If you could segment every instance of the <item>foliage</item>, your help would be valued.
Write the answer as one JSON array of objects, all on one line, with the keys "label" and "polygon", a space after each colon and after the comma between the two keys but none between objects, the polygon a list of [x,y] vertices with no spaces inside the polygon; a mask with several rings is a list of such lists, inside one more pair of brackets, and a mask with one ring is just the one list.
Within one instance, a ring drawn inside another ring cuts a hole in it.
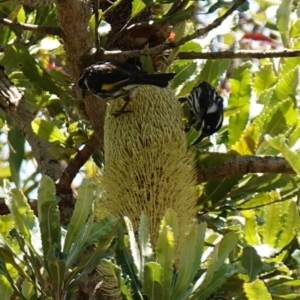
[{"label": "foliage", "polygon": [[20,299],[69,299],[76,291],[80,283],[91,270],[95,268],[100,259],[107,258],[112,252],[114,237],[118,223],[113,219],[108,217],[97,223],[93,223],[94,217],[93,207],[94,197],[91,182],[87,181],[82,184],[79,190],[78,200],[68,230],[61,228],[59,224],[59,214],[57,206],[58,200],[55,194],[55,188],[52,180],[43,176],[38,193],[38,219],[32,212],[23,193],[19,190],[12,188],[9,182],[5,181],[6,198],[5,200],[12,214],[0,218],[1,225],[0,242],[0,293],[7,299],[14,295]]},{"label": "foliage", "polygon": [[[149,242],[147,216],[142,215],[138,235],[132,230],[130,220],[125,219],[124,233],[116,230],[123,227],[110,217],[94,224],[94,195],[90,180],[81,184],[74,213],[67,230],[59,226],[58,201],[53,183],[45,176],[41,181],[33,156],[20,130],[1,108],[0,113],[0,169],[0,180],[11,215],[0,216],[0,293],[6,300],[16,296],[20,299],[61,299],[73,295],[86,274],[97,266],[100,260],[110,269],[125,299],[221,299],[299,299],[300,284],[299,219],[299,176],[288,174],[241,174],[215,179],[199,184],[198,215],[199,224],[193,224],[183,246],[176,243],[177,220],[172,211],[167,211],[154,250]],[[267,58],[259,60],[222,58],[205,60],[176,59],[182,52],[201,53],[217,45],[217,50],[231,49],[237,47],[245,50],[254,48],[262,52],[282,45],[290,49],[300,49],[300,10],[298,1],[253,1],[248,2],[222,25],[203,36],[170,51],[169,57],[156,57],[157,65],[166,63],[161,69],[177,73],[171,85],[178,97],[186,96],[200,80],[206,80],[221,91],[227,105],[224,126],[212,139],[204,139],[197,147],[197,168],[212,168],[220,165],[229,158],[247,155],[271,155],[284,157],[298,175],[300,171],[299,148],[300,123],[299,118],[299,57]],[[31,125],[34,133],[51,144],[51,153],[68,164],[93,134],[81,102],[76,97],[68,72],[64,48],[60,38],[7,26],[0,26],[0,59],[13,83],[24,92],[27,106],[35,117]],[[201,1],[202,9],[192,21],[195,9],[193,1],[146,0],[142,1],[134,0],[131,13],[132,21],[157,3],[163,6],[153,17],[153,23],[174,23],[175,41],[194,32],[194,27],[202,26],[224,12],[234,1]],[[33,8],[11,1],[0,4],[0,16],[14,21],[43,26],[59,26],[55,5]],[[94,164],[102,165],[98,155],[94,155],[85,166],[82,177],[94,177]],[[105,42],[108,11],[100,11],[99,29],[101,42]],[[30,209],[26,200],[38,189],[38,219]],[[172,15],[166,14],[179,1],[183,8]],[[94,16],[90,19],[91,33],[94,39],[96,22]],[[198,132],[187,133],[188,144],[194,140]],[[188,111],[184,103],[183,108],[185,121],[188,117]],[[143,65],[150,65],[147,57],[142,60]],[[123,1],[115,1],[113,10]],[[16,189],[8,182],[7,178],[16,185]],[[118,241],[113,240],[118,234]]]}]

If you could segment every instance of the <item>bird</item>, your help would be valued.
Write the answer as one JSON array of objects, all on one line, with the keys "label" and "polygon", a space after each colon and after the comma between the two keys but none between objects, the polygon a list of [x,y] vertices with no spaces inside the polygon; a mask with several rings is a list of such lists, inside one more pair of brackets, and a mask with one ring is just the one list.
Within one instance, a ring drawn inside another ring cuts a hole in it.
[{"label": "bird", "polygon": [[139,66],[127,63],[121,62],[100,61],[84,69],[79,78],[78,85],[82,90],[82,98],[86,97],[86,92],[89,91],[102,99],[107,101],[117,99],[124,99],[125,103],[120,110],[116,111],[113,115],[118,116],[124,113],[131,112],[125,110],[129,102],[131,97],[134,97],[134,92],[139,85],[152,85],[163,88],[167,87],[169,82],[177,74],[171,73],[150,74],[140,68]]},{"label": "bird", "polygon": [[202,130],[200,136],[190,145],[194,145],[200,142],[202,139],[211,135],[218,131],[222,127],[223,121],[223,99],[218,93],[215,88],[205,81],[201,81],[190,93],[187,98],[179,98],[180,103],[187,101],[188,106],[190,113],[189,125],[184,129],[188,132],[192,126],[198,131]]}]

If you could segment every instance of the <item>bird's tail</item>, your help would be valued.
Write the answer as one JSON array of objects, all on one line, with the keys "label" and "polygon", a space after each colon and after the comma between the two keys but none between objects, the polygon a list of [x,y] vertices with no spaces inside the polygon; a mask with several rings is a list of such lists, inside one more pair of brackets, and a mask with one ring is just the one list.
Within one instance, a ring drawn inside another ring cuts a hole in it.
[{"label": "bird's tail", "polygon": [[172,80],[176,74],[172,73],[166,73],[162,74],[148,74],[143,76],[139,79],[137,83],[143,84],[147,84],[157,86],[163,88],[167,87],[170,80]]}]

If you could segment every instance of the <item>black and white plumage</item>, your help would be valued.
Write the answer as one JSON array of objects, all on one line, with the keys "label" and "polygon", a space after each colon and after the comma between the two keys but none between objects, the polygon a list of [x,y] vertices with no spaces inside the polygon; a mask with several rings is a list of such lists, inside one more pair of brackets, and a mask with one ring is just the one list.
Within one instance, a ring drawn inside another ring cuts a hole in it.
[{"label": "black and white plumage", "polygon": [[208,82],[202,81],[198,86],[193,89],[187,98],[182,98],[178,99],[182,102],[186,100],[188,105],[190,113],[190,117],[188,131],[192,125],[197,131],[201,131],[201,135],[191,144],[193,145],[197,144],[204,138],[213,134],[219,130],[222,126],[223,120],[223,99],[217,92]]},{"label": "black and white plumage", "polygon": [[138,67],[139,66],[125,63],[103,61],[92,65],[87,68],[81,73],[78,84],[82,91],[82,97],[86,96],[86,91],[89,91],[96,95],[102,99],[107,101],[115,99],[124,99],[125,103],[121,109],[114,114],[119,115],[125,112],[125,109],[129,102],[131,97],[134,97],[134,90],[141,85],[152,85],[164,88],[168,86],[168,82],[176,75],[171,73],[154,74],[150,74]]}]

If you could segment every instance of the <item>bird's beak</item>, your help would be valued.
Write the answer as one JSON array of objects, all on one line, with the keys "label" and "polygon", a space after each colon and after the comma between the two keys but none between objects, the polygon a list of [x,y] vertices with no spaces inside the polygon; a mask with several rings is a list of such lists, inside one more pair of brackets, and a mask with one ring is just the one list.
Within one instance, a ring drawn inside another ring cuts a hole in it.
[{"label": "bird's beak", "polygon": [[82,99],[84,99],[86,95],[86,90],[84,88],[82,91]]}]

